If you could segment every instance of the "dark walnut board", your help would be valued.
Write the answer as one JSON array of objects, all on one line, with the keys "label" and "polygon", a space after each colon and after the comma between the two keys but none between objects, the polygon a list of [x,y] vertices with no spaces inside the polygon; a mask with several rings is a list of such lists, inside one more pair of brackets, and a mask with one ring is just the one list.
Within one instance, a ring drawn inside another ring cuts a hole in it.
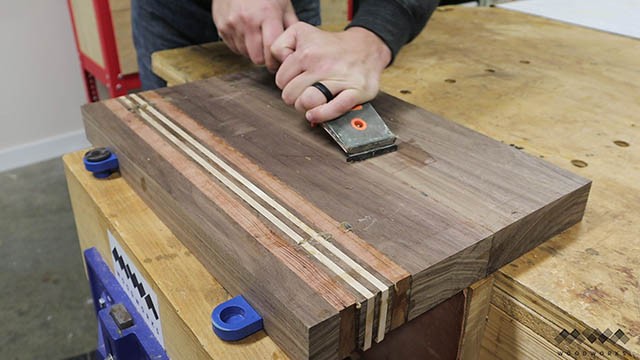
[{"label": "dark walnut board", "polygon": [[388,332],[411,320],[580,220],[588,198],[590,181],[383,93],[372,104],[398,137],[399,151],[357,163],[347,163],[343,153],[321,128],[311,128],[301,115],[283,103],[272,76],[262,71],[253,71],[86,105],[82,110],[89,139],[95,146],[110,146],[120,158],[121,174],[231,294],[243,294],[264,318],[266,332],[293,358],[341,358],[356,350],[372,347]]}]

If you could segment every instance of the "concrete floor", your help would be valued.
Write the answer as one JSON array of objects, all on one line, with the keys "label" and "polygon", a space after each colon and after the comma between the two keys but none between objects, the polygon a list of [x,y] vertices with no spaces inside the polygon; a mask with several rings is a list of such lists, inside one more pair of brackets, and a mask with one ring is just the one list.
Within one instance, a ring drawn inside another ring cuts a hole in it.
[{"label": "concrete floor", "polygon": [[0,359],[64,359],[91,351],[96,345],[97,334],[89,287],[85,275],[63,169],[60,158],[1,173],[0,174]]}]

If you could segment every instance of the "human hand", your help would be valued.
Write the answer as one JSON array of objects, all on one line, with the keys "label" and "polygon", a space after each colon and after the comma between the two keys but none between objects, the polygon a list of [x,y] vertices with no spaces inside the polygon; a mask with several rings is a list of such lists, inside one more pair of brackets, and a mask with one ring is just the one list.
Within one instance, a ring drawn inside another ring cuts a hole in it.
[{"label": "human hand", "polygon": [[298,21],[296,14],[290,0],[214,0],[212,4],[212,13],[219,35],[228,47],[234,52],[249,57],[253,63],[261,65],[265,64],[271,72],[275,72],[279,64],[272,55],[270,48],[277,37],[287,28]]},{"label": "human hand", "polygon": [[[378,93],[380,75],[391,59],[391,52],[387,45],[375,34],[363,28],[353,27],[338,33],[326,32],[302,22],[298,22],[287,29],[271,46],[272,55],[281,63],[276,75],[276,84],[282,91],[282,99],[289,105],[294,105],[297,110],[305,113],[306,119],[312,123],[319,123],[333,119],[345,113],[355,106],[373,99]],[[316,82],[322,82],[335,97],[329,102],[320,90],[312,86]]]}]

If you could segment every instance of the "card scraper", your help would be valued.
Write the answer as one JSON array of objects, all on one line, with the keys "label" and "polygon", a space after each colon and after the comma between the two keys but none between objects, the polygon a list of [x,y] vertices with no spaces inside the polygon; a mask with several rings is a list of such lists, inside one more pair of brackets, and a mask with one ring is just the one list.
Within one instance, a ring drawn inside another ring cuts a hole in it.
[{"label": "card scraper", "polygon": [[346,154],[348,162],[360,161],[397,150],[396,137],[390,130],[384,121],[370,103],[366,103],[355,107],[350,111],[340,117],[322,124],[323,127],[338,144]]}]

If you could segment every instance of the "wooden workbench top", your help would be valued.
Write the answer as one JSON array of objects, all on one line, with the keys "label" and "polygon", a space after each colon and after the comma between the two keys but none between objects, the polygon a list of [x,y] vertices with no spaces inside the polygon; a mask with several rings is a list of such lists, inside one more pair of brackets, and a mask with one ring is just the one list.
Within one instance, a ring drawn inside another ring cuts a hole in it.
[{"label": "wooden workbench top", "polygon": [[[452,120],[593,180],[590,198],[584,221],[501,269],[496,282],[508,295],[518,299],[546,319],[554,318],[554,325],[537,320],[518,319],[551,342],[560,329],[599,329],[622,330],[630,339],[626,344],[609,342],[591,347],[625,351],[640,357],[640,221],[640,152],[636,150],[640,143],[640,41],[500,9],[450,7],[438,9],[424,32],[411,44],[405,47],[392,66],[382,76],[382,90]],[[153,58],[154,71],[172,85],[204,78],[244,66],[217,44],[157,52]],[[514,317],[518,316],[518,309],[511,309]]]}]

